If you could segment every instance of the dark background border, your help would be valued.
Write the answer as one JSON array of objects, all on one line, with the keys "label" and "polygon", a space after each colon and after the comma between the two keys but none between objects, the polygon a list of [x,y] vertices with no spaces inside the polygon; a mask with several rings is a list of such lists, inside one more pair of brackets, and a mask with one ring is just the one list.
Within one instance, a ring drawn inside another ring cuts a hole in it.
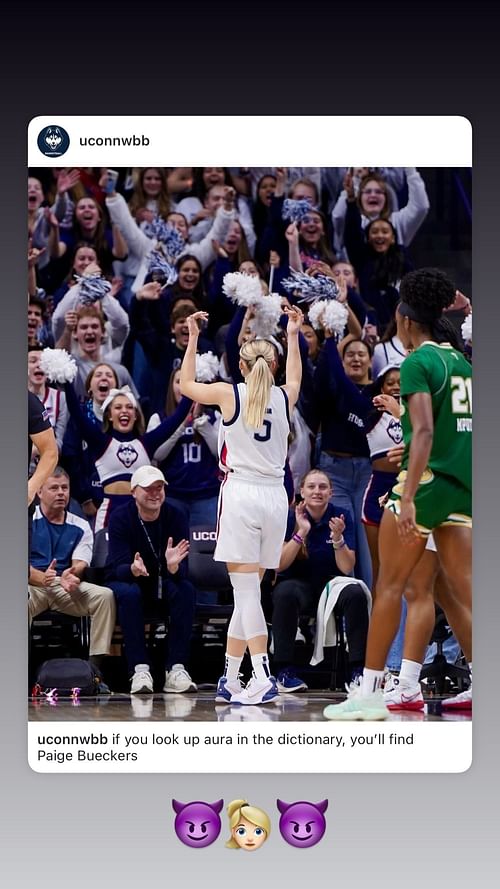
[{"label": "dark background border", "polygon": [[[88,3],[80,9],[68,3],[29,3],[6,17],[1,58],[3,99],[2,304],[3,429],[1,471],[1,596],[0,647],[3,707],[2,732],[3,885],[46,889],[116,886],[127,889],[155,881],[182,881],[185,886],[236,884],[241,887],[277,885],[286,870],[289,887],[300,887],[312,879],[349,882],[349,887],[382,887],[399,878],[408,889],[426,884],[454,888],[486,885],[497,871],[499,706],[495,679],[500,609],[496,568],[499,422],[497,389],[498,315],[497,281],[499,124],[497,111],[498,57],[494,3],[318,3],[300,3],[142,3],[137,6]],[[475,694],[473,766],[464,775],[301,775],[299,758],[295,775],[264,776],[236,775],[37,775],[28,768],[26,746],[26,624],[24,606],[26,534],[25,485],[26,470],[25,353],[25,202],[26,128],[30,117],[40,114],[263,114],[262,137],[270,140],[280,114],[461,114],[472,120],[474,144],[474,195],[475,411],[474,480]],[[270,812],[275,830],[257,858],[243,859],[223,848],[227,822],[217,843],[197,854],[174,839],[171,800],[246,797]],[[275,800],[320,799],[330,799],[325,840],[306,853],[287,846],[278,835]]]}]

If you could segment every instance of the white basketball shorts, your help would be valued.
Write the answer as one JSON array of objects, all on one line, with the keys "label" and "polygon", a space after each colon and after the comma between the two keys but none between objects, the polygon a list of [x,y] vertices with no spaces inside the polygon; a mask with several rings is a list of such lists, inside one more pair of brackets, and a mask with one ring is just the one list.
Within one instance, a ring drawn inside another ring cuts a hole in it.
[{"label": "white basketball shorts", "polygon": [[288,499],[283,483],[274,484],[243,481],[228,473],[220,489],[218,509],[217,542],[213,560],[247,564],[257,564],[263,568],[274,569],[278,567],[286,531],[288,512]]}]

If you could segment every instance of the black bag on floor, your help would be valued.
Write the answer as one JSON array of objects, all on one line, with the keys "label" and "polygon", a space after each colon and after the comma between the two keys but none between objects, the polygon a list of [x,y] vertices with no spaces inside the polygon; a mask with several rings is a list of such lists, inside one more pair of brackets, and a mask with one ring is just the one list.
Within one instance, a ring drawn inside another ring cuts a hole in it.
[{"label": "black bag on floor", "polygon": [[99,693],[102,680],[98,672],[92,664],[85,660],[77,658],[56,658],[45,661],[39,668],[33,693],[35,695],[52,693],[62,697],[83,696],[95,695]]}]

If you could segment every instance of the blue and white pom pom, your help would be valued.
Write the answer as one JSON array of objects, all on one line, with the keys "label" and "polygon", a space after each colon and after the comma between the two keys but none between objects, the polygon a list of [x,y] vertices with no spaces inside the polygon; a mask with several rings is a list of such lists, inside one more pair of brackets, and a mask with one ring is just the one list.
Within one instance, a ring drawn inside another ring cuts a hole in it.
[{"label": "blue and white pom pom", "polygon": [[472,312],[470,312],[465,319],[461,327],[461,331],[464,342],[472,342]]},{"label": "blue and white pom pom", "polygon": [[340,338],[343,335],[348,317],[348,311],[345,305],[335,300],[318,300],[311,305],[308,311],[308,318],[311,325],[316,329],[325,329],[330,331]]},{"label": "blue and white pom pom", "polygon": [[225,295],[233,302],[238,305],[248,307],[253,305],[261,299],[262,295],[262,289],[260,281],[258,277],[238,272],[232,272],[225,275],[223,281],[222,289]]},{"label": "blue and white pom pom", "polygon": [[148,237],[161,243],[171,262],[175,262],[179,255],[183,252],[185,245],[184,239],[177,229],[161,217],[156,216],[151,223],[147,224],[143,229],[145,233]]},{"label": "blue and white pom pom", "polygon": [[106,279],[98,275],[85,275],[83,276],[75,276],[79,288],[78,303],[86,305],[90,305],[101,299],[112,290],[112,284]]},{"label": "blue and white pom pom", "polygon": [[320,274],[313,276],[291,269],[291,276],[282,281],[282,285],[287,292],[297,292],[300,296],[300,302],[312,303],[319,299],[324,299],[333,300],[338,298],[339,293],[339,289],[337,284],[331,277]]},{"label": "blue and white pom pom", "polygon": [[77,374],[77,365],[75,361],[66,350],[45,348],[41,353],[40,362],[40,367],[50,382],[59,383],[73,382]]},{"label": "blue and white pom pom", "polygon": [[218,377],[219,365],[219,359],[212,351],[200,354],[196,354],[196,381],[204,383],[209,383]]},{"label": "blue and white pom pom", "polygon": [[147,237],[162,243],[168,235],[167,230],[169,227],[168,223],[160,216],[155,216],[151,223],[143,224],[143,230]]},{"label": "blue and white pom pom", "polygon": [[260,299],[254,305],[255,313],[254,317],[250,320],[249,325],[256,338],[262,338],[266,339],[277,332],[280,318],[283,313],[281,296],[275,293],[271,293],[266,295],[262,293]]},{"label": "blue and white pom pom", "polygon": [[172,262],[176,260],[185,249],[185,240],[179,232],[174,226],[167,224],[166,229],[162,243],[165,251]]},{"label": "blue and white pom pom", "polygon": [[282,208],[282,219],[294,222],[299,223],[310,213],[313,208],[310,199],[304,199],[296,200],[290,199],[285,199]]},{"label": "blue and white pom pom", "polygon": [[149,274],[162,276],[165,280],[165,286],[173,284],[176,282],[178,277],[176,269],[168,262],[163,253],[159,250],[153,250],[149,256],[148,270]]}]

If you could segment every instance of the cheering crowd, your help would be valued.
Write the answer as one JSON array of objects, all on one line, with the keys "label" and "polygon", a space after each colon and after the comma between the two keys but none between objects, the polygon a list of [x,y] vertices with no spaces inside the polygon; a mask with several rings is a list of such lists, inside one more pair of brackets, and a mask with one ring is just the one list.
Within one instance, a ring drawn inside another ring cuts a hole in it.
[{"label": "cheering crowd", "polygon": [[[415,168],[206,168],[74,169],[29,170],[28,189],[28,388],[45,408],[57,442],[59,464],[38,492],[30,552],[29,605],[31,619],[46,608],[91,616],[90,658],[104,676],[116,620],[122,628],[132,695],[155,690],[144,637],[144,613],[163,609],[169,621],[164,693],[196,692],[189,670],[190,642],[198,592],[189,575],[189,530],[202,525],[218,534],[216,556],[228,564],[235,606],[215,701],[260,704],[308,688],[293,658],[300,616],[315,618],[314,663],[322,662],[333,628],[345,634],[351,692],[347,716],[326,707],[326,718],[385,718],[386,709],[417,710],[425,705],[418,676],[434,626],[436,600],[453,628],[448,655],[471,663],[467,590],[457,591],[451,569],[453,545],[466,553],[471,523],[464,521],[450,545],[440,526],[456,513],[469,517],[466,500],[450,498],[449,514],[428,526],[417,518],[410,529],[424,541],[417,560],[411,540],[403,553],[399,584],[388,580],[387,562],[398,563],[383,514],[391,510],[403,521],[393,495],[402,486],[401,464],[412,480],[407,451],[419,417],[403,398],[426,388],[401,388],[401,366],[406,357],[431,342],[449,347],[467,369],[471,358],[471,301],[434,264],[431,250],[423,268],[415,269],[411,244],[430,211],[424,178]],[[462,367],[460,388],[450,396],[463,420],[461,441],[469,432],[470,376]],[[107,540],[105,587],[84,580],[97,542]],[[275,493],[287,498],[280,520],[251,519]],[[248,646],[253,676],[245,687],[240,680],[241,660]],[[471,690],[450,698],[450,708],[470,708]],[[265,617],[260,605],[261,580],[271,592]],[[257,493],[234,486],[237,475],[256,484]],[[393,601],[378,593],[377,581],[393,590]],[[440,409],[430,387],[435,430]],[[372,640],[390,612],[384,639]],[[249,546],[257,522],[261,549]],[[36,471],[38,455],[34,448],[29,471]],[[427,464],[433,467],[437,430]],[[251,516],[240,529],[240,512]]]}]

